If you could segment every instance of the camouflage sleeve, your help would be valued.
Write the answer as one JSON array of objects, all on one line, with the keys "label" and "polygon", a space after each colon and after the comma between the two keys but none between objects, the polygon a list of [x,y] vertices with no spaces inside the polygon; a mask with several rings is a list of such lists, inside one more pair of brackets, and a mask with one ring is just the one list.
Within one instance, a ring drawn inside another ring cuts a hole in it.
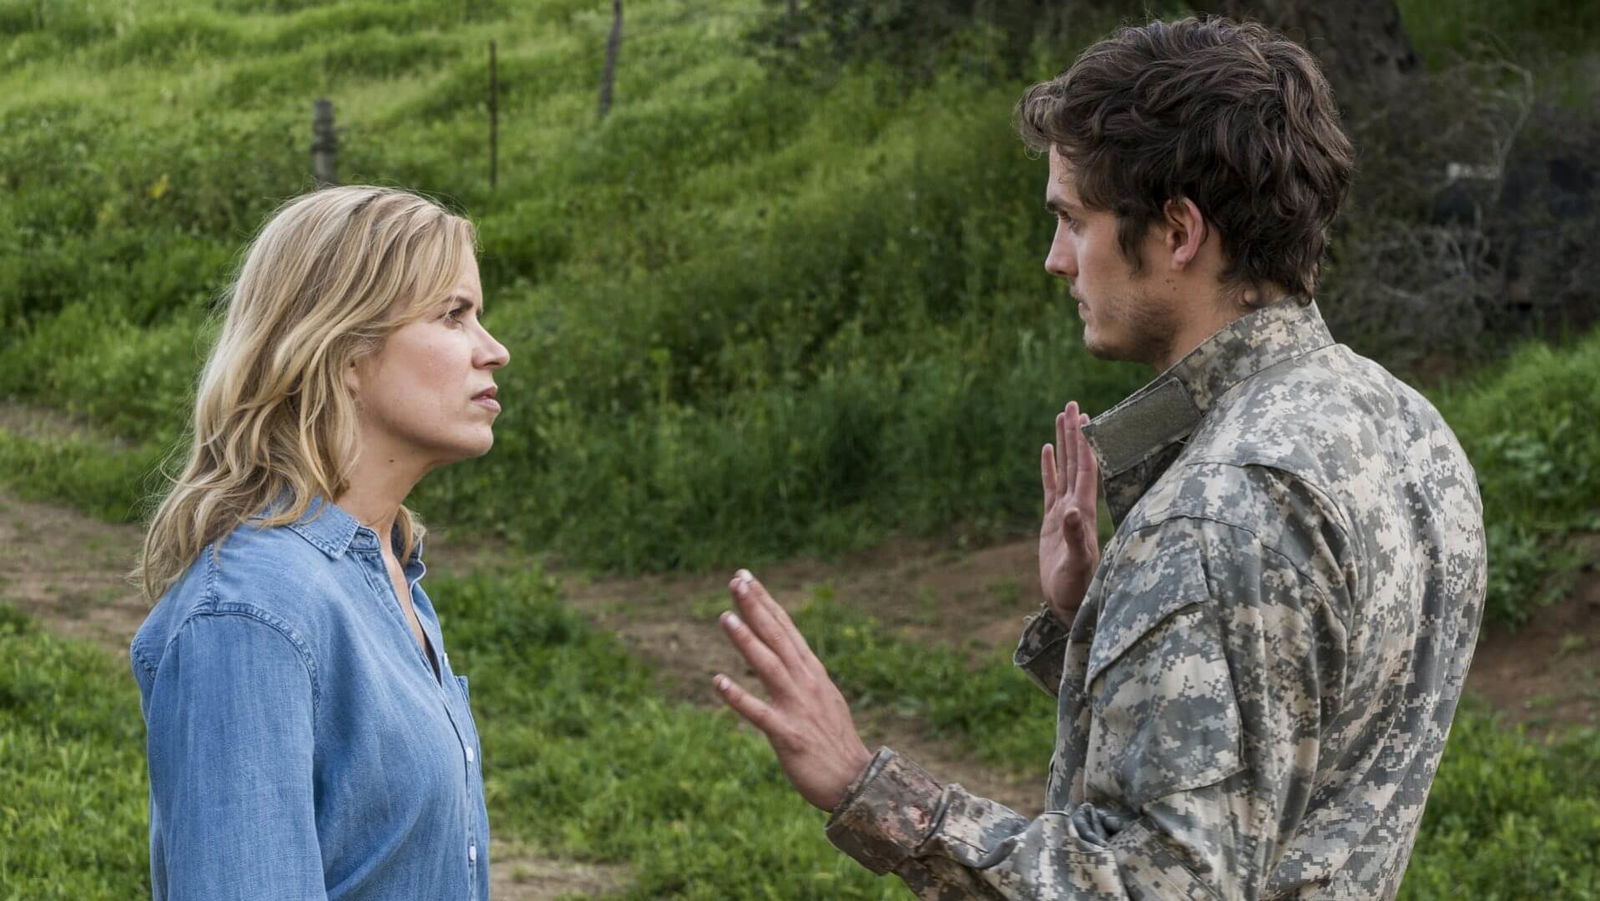
[{"label": "camouflage sleeve", "polygon": [[1052,782],[1072,786],[1050,797],[1059,806],[1032,820],[935,778],[893,751],[881,751],[829,819],[828,838],[877,873],[895,872],[922,898],[1254,898],[1260,895],[1283,841],[1294,832],[1313,782],[1323,681],[1333,662],[1316,636],[1321,593],[1287,557],[1261,546],[1252,532],[1213,522],[1183,518],[1132,537],[1103,608],[1085,670],[1063,683],[1064,717]]},{"label": "camouflage sleeve", "polygon": [[[918,765],[886,747],[879,751],[852,795],[836,809],[827,826],[828,837],[839,848],[879,875],[894,872],[919,898],[941,901],[977,898],[1010,899],[1059,898],[1108,899],[1141,898],[1220,898],[1153,821],[1122,816],[1085,804],[1070,812],[1048,811],[1032,821],[994,801],[976,797],[957,784],[942,785]],[[1206,792],[1213,803],[1223,800],[1218,792]],[[1226,812],[1225,802],[1213,809]]]},{"label": "camouflage sleeve", "polygon": [[1046,606],[1027,620],[1013,658],[1014,663],[1038,686],[1053,697],[1058,695],[1063,674],[1065,651],[1069,630]]}]

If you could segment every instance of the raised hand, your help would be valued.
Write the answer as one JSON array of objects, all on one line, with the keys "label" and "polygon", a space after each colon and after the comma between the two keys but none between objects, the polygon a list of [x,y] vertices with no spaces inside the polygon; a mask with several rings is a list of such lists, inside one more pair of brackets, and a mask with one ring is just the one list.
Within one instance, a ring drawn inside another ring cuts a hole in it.
[{"label": "raised hand", "polygon": [[1081,430],[1089,420],[1073,400],[1055,417],[1056,443],[1044,445],[1041,451],[1041,478],[1044,496],[1044,515],[1040,530],[1039,559],[1041,586],[1049,607],[1062,623],[1070,625],[1099,564],[1098,515],[1098,462]]},{"label": "raised hand", "polygon": [[749,572],[741,569],[729,586],[741,615],[726,611],[721,618],[722,627],[765,686],[769,699],[766,703],[720,672],[712,681],[726,703],[765,734],[789,780],[809,803],[830,812],[842,798],[845,790],[872,759],[856,730],[847,703],[784,609],[777,604]]}]

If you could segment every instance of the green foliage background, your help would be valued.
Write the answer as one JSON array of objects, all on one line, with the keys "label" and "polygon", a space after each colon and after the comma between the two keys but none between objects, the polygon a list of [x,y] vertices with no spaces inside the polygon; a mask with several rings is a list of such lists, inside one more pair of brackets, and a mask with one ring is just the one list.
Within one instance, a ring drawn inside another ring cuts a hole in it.
[{"label": "green foliage background", "polygon": [[[888,899],[906,896],[893,879],[877,879],[829,846],[820,830],[823,818],[788,787],[762,740],[724,713],[662,699],[652,688],[648,671],[609,633],[598,631],[562,603],[552,580],[534,572],[439,579],[432,588],[456,665],[473,679],[473,709],[483,738],[486,793],[495,834],[548,858],[627,864],[633,877],[628,898]],[[148,894],[146,782],[137,691],[125,668],[97,647],[49,636],[28,619],[0,603],[0,899],[109,899]],[[1485,710],[1468,704],[1459,714],[1432,793],[1402,893],[1405,898],[1588,898],[1600,887],[1600,732],[1580,732],[1546,745],[1500,725]],[[992,765],[1041,773],[1050,753],[1054,703],[998,658],[972,670],[963,653],[908,642],[822,595],[799,611],[799,619],[859,711],[881,706],[923,717],[932,733],[967,745]]]},{"label": "green foliage background", "polygon": [[[1025,155],[1005,115],[1019,91],[1011,34],[978,27],[945,44],[925,81],[868,61],[797,71],[765,66],[748,36],[772,24],[759,0],[630,0],[615,110],[599,123],[592,107],[610,9],[594,0],[0,0],[0,410],[49,408],[84,425],[77,435],[39,434],[0,423],[0,480],[26,496],[57,499],[107,519],[137,520],[161,484],[154,471],[180,441],[216,298],[253,232],[279,202],[309,188],[310,100],[331,97],[339,114],[341,180],[407,186],[439,197],[478,223],[490,326],[512,350],[494,453],[432,476],[413,500],[430,519],[503,536],[515,548],[612,570],[701,568],[862,547],[893,533],[961,529],[982,539],[1027,528],[1036,512],[1034,448],[1049,437],[1050,413],[1069,397],[1103,411],[1148,374],[1087,359],[1065,293],[1039,266],[1052,225],[1040,202],[1044,164]],[[529,576],[448,582],[438,588],[454,651],[473,675],[497,831],[562,856],[632,863],[639,897],[880,897],[893,892],[829,850],[757,740],[720,716],[659,698],[639,664],[563,608],[547,581]],[[145,881],[142,742],[131,679],[99,651],[51,638],[9,612],[0,633],[0,897],[123,898]],[[1510,624],[1534,615],[1545,580],[1570,568],[1559,541],[1572,530],[1598,528],[1600,335],[1555,347],[1533,346],[1468,379],[1431,390],[1479,470],[1491,527],[1491,617]],[[1594,897],[1600,822],[1593,735],[1544,747],[1467,710],[1450,744],[1405,891],[1412,897]],[[907,712],[994,765],[1037,772],[1048,751],[1050,705],[1003,664],[910,645],[859,614],[817,598],[801,618],[858,704]],[[1425,58],[1438,62],[1487,27],[1569,55],[1588,49],[1553,3],[1405,0],[1400,6]],[[1021,75],[1047,76],[1113,22],[1092,12],[1062,24],[1057,46],[1035,47]],[[501,185],[487,188],[486,44],[494,39],[501,63]]]},{"label": "green foliage background", "polygon": [[[339,112],[342,180],[402,185],[438,196],[479,223],[490,326],[513,351],[494,454],[431,476],[413,500],[425,515],[585,565],[624,570],[720,566],[863,547],[893,532],[933,533],[957,524],[980,539],[1028,528],[1035,510],[1033,447],[1049,437],[1050,412],[1070,397],[1103,411],[1148,375],[1134,367],[1089,361],[1064,292],[1038,265],[1052,225],[1038,201],[1043,164],[1024,153],[1005,115],[1018,93],[1011,36],[979,27],[939,48],[937,75],[920,81],[868,62],[817,69],[763,66],[757,42],[774,14],[758,2],[630,1],[615,112],[597,122],[593,91],[610,10],[577,1],[245,2],[241,0],[0,0],[0,187],[0,397],[79,416],[100,438],[80,441],[0,431],[4,478],[32,496],[58,498],[111,518],[138,519],[163,485],[154,470],[181,441],[194,378],[211,336],[208,314],[250,236],[277,203],[308,188],[309,100],[329,96]],[[1496,617],[1520,620],[1546,566],[1540,540],[1584,513],[1536,523],[1527,505],[1501,510],[1495,497]],[[1519,422],[1456,422],[1480,466],[1515,470],[1516,455],[1552,449],[1557,470],[1589,465]],[[1414,0],[1404,8],[1425,53],[1443,54],[1489,14],[1470,1]],[[1043,76],[1115,22],[1113,12],[1072,18],[1023,68]],[[486,44],[494,39],[501,59],[501,186],[487,187]],[[1597,418],[1594,398],[1570,391],[1570,427]],[[1561,32],[1560,23],[1530,15],[1530,35]]]}]

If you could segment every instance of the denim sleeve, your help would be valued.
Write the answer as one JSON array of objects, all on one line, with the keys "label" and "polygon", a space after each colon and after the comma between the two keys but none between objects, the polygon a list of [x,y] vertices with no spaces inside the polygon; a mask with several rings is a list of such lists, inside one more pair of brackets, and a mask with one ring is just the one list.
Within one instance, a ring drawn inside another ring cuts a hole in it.
[{"label": "denim sleeve", "polygon": [[326,897],[313,802],[313,736],[315,685],[308,655],[284,630],[248,613],[203,613],[189,619],[164,651],[151,689],[147,714],[151,796],[153,883],[155,899],[173,901],[239,899],[317,899]]}]

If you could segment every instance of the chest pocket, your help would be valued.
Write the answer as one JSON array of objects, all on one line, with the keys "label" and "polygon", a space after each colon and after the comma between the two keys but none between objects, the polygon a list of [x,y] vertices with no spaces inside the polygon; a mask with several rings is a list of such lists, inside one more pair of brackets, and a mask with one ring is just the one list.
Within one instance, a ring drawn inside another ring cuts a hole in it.
[{"label": "chest pocket", "polygon": [[1169,523],[1131,537],[1118,554],[1118,570],[1103,601],[1087,667],[1085,687],[1091,711],[1084,772],[1087,800],[1135,811],[1155,798],[1216,783],[1243,769],[1241,720],[1231,672],[1225,655],[1220,606],[1209,589],[1197,532],[1192,523]]}]

